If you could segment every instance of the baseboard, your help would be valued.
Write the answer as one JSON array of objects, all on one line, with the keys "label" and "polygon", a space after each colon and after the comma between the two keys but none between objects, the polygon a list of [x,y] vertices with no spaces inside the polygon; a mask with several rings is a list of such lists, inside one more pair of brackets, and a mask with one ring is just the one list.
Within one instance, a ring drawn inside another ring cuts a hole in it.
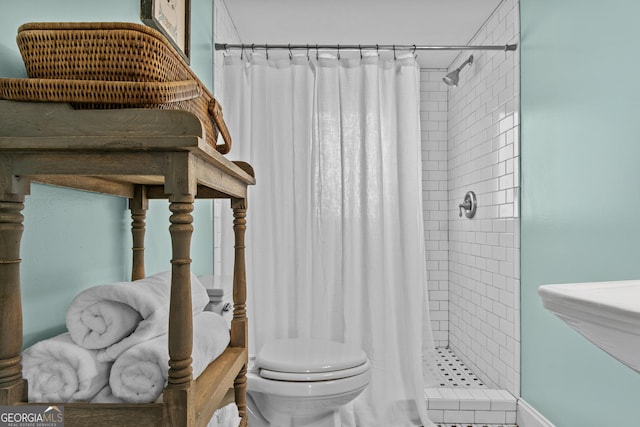
[{"label": "baseboard", "polygon": [[556,427],[535,409],[522,399],[519,399],[517,405],[517,423],[518,427]]}]

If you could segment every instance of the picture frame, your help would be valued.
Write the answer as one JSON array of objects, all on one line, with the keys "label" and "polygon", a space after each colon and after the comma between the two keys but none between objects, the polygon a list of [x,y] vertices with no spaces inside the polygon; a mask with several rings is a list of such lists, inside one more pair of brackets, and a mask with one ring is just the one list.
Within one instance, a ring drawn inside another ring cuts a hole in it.
[{"label": "picture frame", "polygon": [[188,64],[190,60],[190,0],[141,0],[141,19],[143,23],[161,32],[171,43],[178,51]]}]

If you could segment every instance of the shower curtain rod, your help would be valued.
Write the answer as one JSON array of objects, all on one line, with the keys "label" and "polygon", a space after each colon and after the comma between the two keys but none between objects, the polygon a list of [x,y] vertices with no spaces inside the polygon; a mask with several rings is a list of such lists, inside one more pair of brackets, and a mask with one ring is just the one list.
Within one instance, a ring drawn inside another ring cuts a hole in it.
[{"label": "shower curtain rod", "polygon": [[435,50],[439,51],[452,50],[490,50],[513,51],[517,49],[517,44],[493,45],[414,45],[359,45],[347,44],[349,45],[331,44],[239,44],[215,43],[215,50],[241,49],[286,50],[349,50],[369,50],[402,51],[418,51]]}]

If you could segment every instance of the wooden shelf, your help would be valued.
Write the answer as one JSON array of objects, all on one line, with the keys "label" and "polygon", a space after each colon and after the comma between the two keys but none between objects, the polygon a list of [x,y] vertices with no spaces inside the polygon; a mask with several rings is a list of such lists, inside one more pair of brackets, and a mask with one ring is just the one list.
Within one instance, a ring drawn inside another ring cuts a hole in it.
[{"label": "wooden shelf", "polygon": [[[231,162],[207,143],[204,128],[196,116],[186,111],[142,109],[74,110],[66,104],[0,101],[0,288],[0,405],[17,405],[26,403],[26,385],[21,375],[22,321],[19,274],[20,260],[20,242],[23,226],[22,212],[31,181],[125,197],[130,200],[134,254],[132,279],[144,278],[144,222],[149,198],[169,199],[172,246],[172,294],[170,303],[169,344],[170,365],[182,368],[169,368],[169,384],[164,390],[162,403],[141,405],[65,404],[66,425],[126,426],[159,425],[187,427],[206,425],[214,410],[234,400],[246,426],[246,374],[247,354],[246,287],[244,253],[244,240],[247,187],[256,183],[251,166],[242,162]],[[234,216],[235,247],[234,306],[230,345],[195,382],[185,365],[190,363],[192,326],[191,299],[183,296],[190,291],[190,246],[195,198],[230,198]]]}]

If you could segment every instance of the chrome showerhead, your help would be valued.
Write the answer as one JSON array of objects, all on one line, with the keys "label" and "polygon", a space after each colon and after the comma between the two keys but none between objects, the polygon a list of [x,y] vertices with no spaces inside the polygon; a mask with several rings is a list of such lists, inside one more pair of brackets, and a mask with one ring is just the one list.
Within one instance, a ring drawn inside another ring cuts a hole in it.
[{"label": "chrome showerhead", "polygon": [[459,79],[459,73],[460,69],[457,69],[447,74],[443,79],[443,80],[447,85],[455,87],[457,86]]},{"label": "chrome showerhead", "polygon": [[447,85],[456,87],[458,83],[459,79],[459,74],[462,68],[468,64],[470,64],[469,65],[473,63],[473,55],[470,55],[468,59],[459,66],[458,68],[451,72],[446,75],[443,79],[443,80]]}]

